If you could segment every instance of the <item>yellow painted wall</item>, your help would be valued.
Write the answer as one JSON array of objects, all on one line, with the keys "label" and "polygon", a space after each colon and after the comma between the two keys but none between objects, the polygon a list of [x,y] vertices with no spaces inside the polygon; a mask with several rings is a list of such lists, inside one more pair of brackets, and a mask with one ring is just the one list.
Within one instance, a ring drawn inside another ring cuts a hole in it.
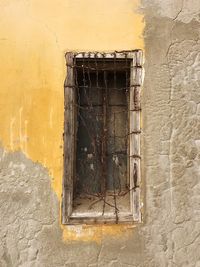
[{"label": "yellow painted wall", "polygon": [[[143,48],[143,42],[142,35],[144,26],[142,14],[138,14],[139,0],[42,0],[0,0],[0,72],[1,76],[0,95],[0,143],[9,151],[21,150],[32,160],[40,163],[47,168],[52,178],[52,188],[56,193],[60,202],[62,186],[62,159],[63,150],[62,146],[63,122],[63,85],[66,71],[64,55],[66,51],[74,50],[81,51],[87,50],[92,51],[125,50],[130,49]],[[118,226],[105,228],[105,226],[88,228],[77,230],[72,227],[65,227],[63,233],[64,239],[75,239],[79,238],[84,240],[99,239],[103,232],[114,234],[119,233],[125,229]]]}]

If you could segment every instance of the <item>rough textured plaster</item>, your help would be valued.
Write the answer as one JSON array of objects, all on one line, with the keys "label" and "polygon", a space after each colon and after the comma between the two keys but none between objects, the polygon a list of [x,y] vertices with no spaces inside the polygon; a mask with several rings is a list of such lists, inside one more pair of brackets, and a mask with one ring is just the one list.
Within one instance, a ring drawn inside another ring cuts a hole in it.
[{"label": "rough textured plaster", "polygon": [[[103,237],[101,244],[89,242],[79,242],[63,243],[61,230],[58,221],[59,207],[57,199],[50,186],[50,179],[45,169],[38,164],[33,163],[20,153],[8,154],[1,150],[0,197],[0,266],[21,266],[25,267],[34,266],[57,267],[66,266],[70,267],[85,266],[93,267],[102,266],[169,267],[200,267],[200,188],[199,174],[200,158],[200,37],[200,23],[197,17],[200,7],[200,3],[196,1],[175,1],[151,1],[143,0],[143,10],[146,21],[145,38],[146,72],[142,98],[143,110],[143,136],[142,140],[143,178],[143,183],[145,190],[145,210],[144,223],[140,226],[119,237]],[[168,7],[176,5],[176,12]]]},{"label": "rough textured plaster", "polygon": [[[199,22],[195,19],[197,8],[193,14],[194,19],[189,20],[193,6],[197,2],[190,1],[190,5],[184,6],[184,0],[180,11],[175,15],[166,10],[166,5],[171,7],[176,3],[181,4],[181,1],[161,1],[152,7],[148,5],[147,0],[146,5],[146,26],[145,37],[146,59],[146,72],[143,96],[143,112],[144,136],[143,141],[144,165],[144,172],[146,191],[146,204],[145,223],[141,230],[144,237],[146,250],[144,266],[200,266],[200,260],[199,251],[200,247],[199,198],[199,168],[200,152],[198,144],[200,126],[199,117],[197,110],[200,99],[200,92],[199,88],[200,82],[200,59]],[[180,18],[182,12],[187,15],[189,23],[184,23]],[[197,7],[200,8],[200,2]]]},{"label": "rough textured plaster", "polygon": [[61,201],[62,188],[63,144],[64,102],[63,85],[66,75],[66,63],[64,55],[66,51],[105,51],[143,48],[143,41],[142,34],[144,25],[143,21],[143,15],[138,13],[137,10],[140,0],[99,0],[56,0],[52,1],[46,0],[21,0],[17,1],[11,0],[0,0],[0,31],[1,35],[0,42],[0,71],[1,75],[0,98],[0,123],[2,127],[0,131],[0,140],[5,149],[12,151],[22,151],[29,158],[40,163],[48,169],[52,179],[52,187]]}]

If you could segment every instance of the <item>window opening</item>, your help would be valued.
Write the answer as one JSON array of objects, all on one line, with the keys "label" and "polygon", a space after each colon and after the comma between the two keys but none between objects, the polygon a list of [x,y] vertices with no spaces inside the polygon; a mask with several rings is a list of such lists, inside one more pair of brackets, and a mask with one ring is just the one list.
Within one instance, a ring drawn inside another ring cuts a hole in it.
[{"label": "window opening", "polygon": [[140,149],[139,145],[140,123],[140,87],[142,75],[141,60],[142,55],[140,50],[134,51],[109,53],[67,53],[67,77],[65,85],[65,110],[64,159],[63,207],[63,223],[121,222],[134,221],[141,221],[139,197],[140,193]]}]

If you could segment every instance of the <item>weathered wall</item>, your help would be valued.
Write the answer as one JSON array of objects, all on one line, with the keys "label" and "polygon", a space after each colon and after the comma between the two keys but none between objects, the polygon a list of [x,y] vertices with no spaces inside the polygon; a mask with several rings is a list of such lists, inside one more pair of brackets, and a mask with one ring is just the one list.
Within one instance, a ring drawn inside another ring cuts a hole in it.
[{"label": "weathered wall", "polygon": [[[200,2],[196,0],[144,0],[140,3],[132,0],[94,1],[89,0],[85,1],[13,1],[5,0],[0,2],[1,61],[0,120],[1,129],[0,134],[1,144],[0,159],[0,266],[43,266],[47,267],[76,266],[135,266],[159,267],[165,266],[196,267],[200,266],[200,188],[199,176],[200,154],[200,88]],[[145,77],[142,96],[142,164],[144,196],[145,196],[144,223],[133,228],[128,226],[67,227],[63,228],[60,223],[60,203],[62,168],[63,96],[63,82],[65,74],[64,51],[69,50],[98,50],[145,48]],[[144,25],[141,21],[143,15],[145,20],[144,41],[141,37]],[[135,9],[140,7],[140,15]]]}]

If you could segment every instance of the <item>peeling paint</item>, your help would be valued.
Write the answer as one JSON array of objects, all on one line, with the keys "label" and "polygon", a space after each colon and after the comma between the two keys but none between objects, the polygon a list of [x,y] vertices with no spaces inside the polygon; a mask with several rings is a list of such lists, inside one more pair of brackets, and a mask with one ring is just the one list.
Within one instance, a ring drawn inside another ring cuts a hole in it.
[{"label": "peeling paint", "polygon": [[[0,133],[0,140],[6,149],[12,151],[21,151],[34,162],[39,162],[48,169],[52,179],[52,187],[60,202],[62,191],[63,142],[62,138],[64,109],[63,84],[66,74],[64,54],[66,50],[98,50],[102,51],[144,48],[142,35],[144,26],[143,17],[138,11],[140,0],[118,1],[97,1],[95,5],[92,0],[80,1],[58,1],[31,1],[8,1],[0,11],[1,21],[0,28],[2,39],[7,41],[1,43],[1,60],[0,64],[1,80],[0,103],[2,107],[0,114],[0,124],[4,126]],[[100,226],[85,228],[71,228],[62,226],[63,232],[63,240],[100,240],[101,235],[118,235],[127,228],[123,226]]]},{"label": "peeling paint", "polygon": [[[145,191],[144,208],[144,223],[129,229],[129,225],[93,226],[61,226],[58,217],[61,192],[62,172],[63,88],[65,73],[64,50],[130,49],[136,46],[134,8],[136,1],[128,0],[94,1],[66,0],[45,1],[33,0],[0,0],[0,29],[1,33],[0,44],[1,57],[0,66],[1,79],[0,100],[0,141],[7,150],[26,150],[22,152],[8,152],[0,146],[0,266],[49,266],[54,267],[139,266],[145,267],[180,266],[195,267],[200,266],[200,181],[199,177],[200,165],[200,92],[199,88],[200,74],[198,66],[200,58],[199,18],[200,8],[200,0],[185,1],[181,0],[142,0],[142,11],[145,15],[145,43],[146,69],[142,100],[142,108],[143,118],[141,155],[143,165],[141,169]],[[115,29],[113,24],[118,19]],[[53,108],[52,121],[50,115]]]}]

